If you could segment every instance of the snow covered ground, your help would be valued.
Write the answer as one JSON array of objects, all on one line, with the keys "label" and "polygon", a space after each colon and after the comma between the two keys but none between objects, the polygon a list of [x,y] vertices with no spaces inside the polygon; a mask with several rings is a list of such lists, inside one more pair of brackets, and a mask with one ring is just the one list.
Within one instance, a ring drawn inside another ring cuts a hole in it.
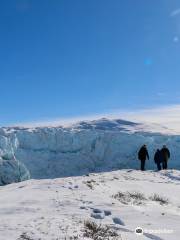
[{"label": "snow covered ground", "polygon": [[[92,221],[98,224],[102,224],[101,228],[108,225],[112,231],[118,234],[117,238],[95,238],[98,239],[111,239],[134,240],[138,239],[149,240],[178,240],[180,235],[180,230],[179,226],[180,220],[180,171],[176,170],[172,170],[157,172],[151,171],[143,172],[135,170],[121,170],[112,172],[93,174],[86,176],[72,177],[49,180],[30,180],[23,182],[0,187],[0,240],[50,240],[85,239],[94,239],[92,238],[85,238],[84,233],[89,231],[84,224],[85,221]],[[138,236],[134,232],[137,227],[144,229],[144,236]],[[159,195],[154,197],[154,193]]]},{"label": "snow covered ground", "polygon": [[37,179],[54,178],[70,176],[76,176],[94,172],[100,172],[128,168],[138,168],[137,153],[141,145],[147,143],[150,155],[150,159],[147,163],[147,169],[154,169],[155,167],[153,159],[155,150],[165,144],[168,146],[171,152],[171,158],[168,164],[170,168],[180,169],[180,135],[176,135],[173,131],[160,125],[154,124],[146,124],[138,123],[116,119],[107,119],[103,118],[98,120],[86,121],[77,122],[68,126],[25,127],[12,127],[0,128],[0,185],[29,178],[30,176]]}]

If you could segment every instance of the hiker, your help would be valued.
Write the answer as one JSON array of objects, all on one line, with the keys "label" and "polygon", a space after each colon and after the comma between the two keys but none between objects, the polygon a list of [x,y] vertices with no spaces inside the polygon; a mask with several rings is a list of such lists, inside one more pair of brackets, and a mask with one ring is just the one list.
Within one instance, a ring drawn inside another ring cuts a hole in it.
[{"label": "hiker", "polygon": [[145,145],[143,145],[140,149],[138,153],[138,158],[141,162],[141,171],[144,171],[145,169],[145,163],[146,159],[149,159],[149,154],[148,153],[147,146]]},{"label": "hiker", "polygon": [[154,160],[157,165],[158,172],[159,171],[161,170],[161,163],[163,162],[163,158],[162,153],[158,148],[154,156]]},{"label": "hiker", "polygon": [[166,146],[165,144],[161,150],[162,155],[162,159],[163,169],[167,169],[168,168],[167,164],[168,160],[170,157],[170,152],[168,148]]}]

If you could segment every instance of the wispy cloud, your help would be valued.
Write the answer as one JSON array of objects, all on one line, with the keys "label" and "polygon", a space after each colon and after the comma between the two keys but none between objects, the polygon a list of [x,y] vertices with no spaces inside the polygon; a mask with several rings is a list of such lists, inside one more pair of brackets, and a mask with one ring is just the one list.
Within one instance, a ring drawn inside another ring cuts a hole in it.
[{"label": "wispy cloud", "polygon": [[175,105],[163,106],[152,108],[134,111],[126,114],[125,117],[130,119],[136,121],[151,123],[159,124],[164,126],[170,129],[177,133],[180,133],[180,103],[179,105]]},{"label": "wispy cloud", "polygon": [[174,17],[180,14],[180,8],[173,10],[170,15],[172,17]]},{"label": "wispy cloud", "polygon": [[50,119],[46,119],[39,121],[35,121],[27,123],[20,123],[14,125],[18,126],[34,127],[41,126],[61,126],[59,125],[67,126],[72,124],[73,123],[84,120],[93,120],[98,119],[104,117],[111,119],[123,119],[137,122],[159,124],[166,127],[170,129],[172,129],[173,132],[180,133],[180,104],[178,105],[173,105],[163,106],[148,108],[132,110],[123,110],[125,111],[117,110],[110,110],[100,114],[95,114],[83,116],[79,116],[72,118],[64,118]]}]

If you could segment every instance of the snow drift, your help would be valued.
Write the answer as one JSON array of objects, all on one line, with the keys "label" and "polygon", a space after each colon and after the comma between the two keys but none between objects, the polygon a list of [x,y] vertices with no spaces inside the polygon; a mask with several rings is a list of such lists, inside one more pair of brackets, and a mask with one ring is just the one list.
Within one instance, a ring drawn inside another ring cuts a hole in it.
[{"label": "snow drift", "polygon": [[171,152],[171,157],[169,165],[172,168],[180,169],[180,164],[179,160],[180,154],[180,136],[170,134],[169,130],[157,125],[148,125],[120,120],[115,120],[101,119],[93,121],[83,121],[67,127],[44,127],[28,128],[22,127],[0,128],[0,164],[4,167],[0,167],[0,178],[5,175],[8,179],[11,174],[11,179],[0,181],[0,184],[7,183],[24,179],[28,179],[31,174],[31,178],[53,178],[78,175],[86,174],[90,172],[108,171],[113,169],[132,168],[138,168],[139,163],[137,159],[137,152],[140,146],[145,143],[149,146],[150,159],[147,163],[147,169],[155,168],[153,159],[156,148],[161,147],[164,143],[168,146]]}]

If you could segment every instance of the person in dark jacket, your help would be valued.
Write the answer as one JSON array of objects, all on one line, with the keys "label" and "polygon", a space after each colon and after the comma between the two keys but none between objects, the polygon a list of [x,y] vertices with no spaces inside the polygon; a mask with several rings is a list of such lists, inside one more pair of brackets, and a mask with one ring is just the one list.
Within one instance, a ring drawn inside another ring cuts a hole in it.
[{"label": "person in dark jacket", "polygon": [[157,165],[158,172],[159,171],[161,170],[161,163],[163,162],[163,158],[162,153],[158,148],[155,154],[154,159],[154,160]]},{"label": "person in dark jacket", "polygon": [[168,148],[167,148],[165,144],[161,150],[162,156],[163,169],[167,169],[168,166],[167,165],[168,160],[170,157],[170,152]]},{"label": "person in dark jacket", "polygon": [[149,159],[149,154],[148,153],[147,146],[145,145],[143,145],[140,149],[138,153],[138,157],[141,162],[141,171],[144,171],[145,169],[145,163],[146,159]]}]

